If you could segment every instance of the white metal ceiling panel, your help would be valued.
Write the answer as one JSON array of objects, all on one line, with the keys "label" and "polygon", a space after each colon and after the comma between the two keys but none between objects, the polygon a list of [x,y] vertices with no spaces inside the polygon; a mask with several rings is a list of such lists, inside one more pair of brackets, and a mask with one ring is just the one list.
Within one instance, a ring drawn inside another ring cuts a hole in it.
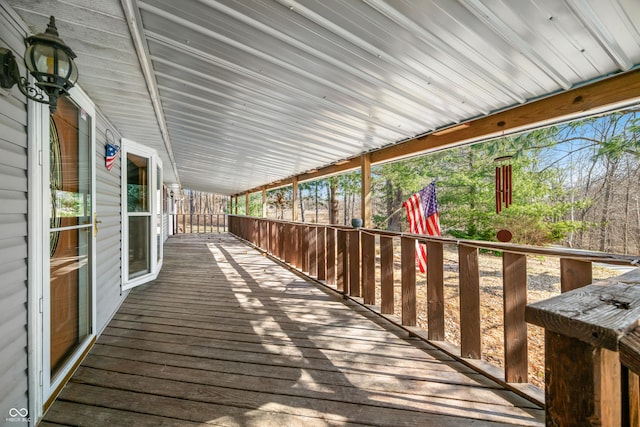
[{"label": "white metal ceiling panel", "polygon": [[[185,0],[122,0],[127,11],[132,4],[134,12],[125,13],[117,0],[45,0],[41,1],[9,0],[32,28],[40,31],[50,13],[62,21],[60,33],[79,55],[80,83],[124,135],[161,151],[166,165],[173,160],[183,187],[232,194],[253,188],[463,121],[499,111],[640,65],[640,2],[636,0]],[[165,145],[149,93],[159,93],[162,122],[166,123],[169,143]],[[144,52],[135,52],[127,20],[143,39]],[[139,65],[149,60],[154,73],[150,89]]]}]

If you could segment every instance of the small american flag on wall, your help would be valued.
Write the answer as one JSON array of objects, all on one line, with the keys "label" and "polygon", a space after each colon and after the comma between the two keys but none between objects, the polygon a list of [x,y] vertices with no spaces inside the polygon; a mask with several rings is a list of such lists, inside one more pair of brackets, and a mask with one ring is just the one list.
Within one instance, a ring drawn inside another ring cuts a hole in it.
[{"label": "small american flag on wall", "polygon": [[105,159],[105,163],[107,170],[111,170],[117,158],[120,151],[120,147],[117,145],[111,143],[107,143],[106,146]]},{"label": "small american flag on wall", "polygon": [[[435,181],[411,196],[403,205],[407,211],[410,233],[427,235],[432,236],[441,236],[437,198],[436,194]],[[424,244],[420,244],[416,241],[416,257],[421,273],[426,272],[426,248]]]}]

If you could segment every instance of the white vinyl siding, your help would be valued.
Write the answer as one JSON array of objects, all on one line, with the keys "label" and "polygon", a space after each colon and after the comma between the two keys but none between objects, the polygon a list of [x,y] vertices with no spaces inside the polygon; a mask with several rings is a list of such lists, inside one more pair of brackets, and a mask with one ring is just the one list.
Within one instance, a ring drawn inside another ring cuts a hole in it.
[{"label": "white vinyl siding", "polygon": [[121,292],[121,244],[122,238],[121,215],[121,175],[122,153],[121,153],[110,171],[105,168],[105,159],[106,129],[110,130],[109,140],[120,145],[120,137],[117,130],[98,112],[96,146],[97,214],[98,224],[96,265],[97,273],[97,333],[101,332],[122,302],[127,292]]},{"label": "white vinyl siding", "polygon": [[[0,426],[4,424],[11,408],[28,408],[27,333],[27,289],[28,277],[27,260],[28,256],[27,235],[28,224],[27,121],[27,111],[25,99],[15,86],[8,95],[0,95],[0,258],[2,262],[0,266]],[[0,46],[9,48],[18,56],[24,52],[23,36],[18,27],[2,5],[0,5]]]}]

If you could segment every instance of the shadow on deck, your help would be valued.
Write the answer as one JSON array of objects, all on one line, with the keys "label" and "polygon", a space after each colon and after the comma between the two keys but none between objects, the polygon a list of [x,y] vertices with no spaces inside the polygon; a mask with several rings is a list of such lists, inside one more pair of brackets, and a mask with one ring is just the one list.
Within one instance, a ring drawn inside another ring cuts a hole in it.
[{"label": "shadow on deck", "polygon": [[402,331],[391,326],[372,313],[308,282],[229,235],[181,235],[170,239],[165,246],[164,268],[156,281],[133,290],[47,414],[42,425],[65,424],[69,425],[186,426],[192,425],[293,426],[375,425],[380,426],[444,426],[543,425],[544,411]]}]

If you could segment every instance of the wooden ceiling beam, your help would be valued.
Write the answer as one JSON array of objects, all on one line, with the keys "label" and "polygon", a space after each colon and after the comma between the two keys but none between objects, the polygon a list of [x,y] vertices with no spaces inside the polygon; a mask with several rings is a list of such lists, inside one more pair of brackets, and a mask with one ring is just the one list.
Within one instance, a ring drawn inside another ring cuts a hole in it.
[{"label": "wooden ceiling beam", "polygon": [[[456,145],[489,139],[555,123],[640,102],[640,70],[634,70],[544,98],[473,120],[437,130],[432,133],[369,152],[372,165],[401,159]],[[298,183],[360,168],[362,154],[316,170],[298,175]],[[292,185],[293,177],[286,179],[255,188],[247,191],[252,192]]]}]

